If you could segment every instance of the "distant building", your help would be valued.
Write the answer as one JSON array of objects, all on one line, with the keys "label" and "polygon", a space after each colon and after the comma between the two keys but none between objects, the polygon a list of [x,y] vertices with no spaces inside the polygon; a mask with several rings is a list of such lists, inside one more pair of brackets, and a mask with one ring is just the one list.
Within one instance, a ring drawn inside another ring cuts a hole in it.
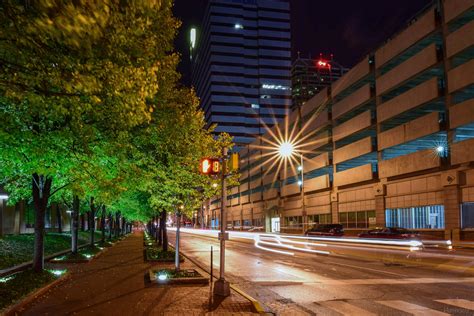
[{"label": "distant building", "polygon": [[349,70],[336,62],[331,54],[329,59],[323,58],[322,54],[317,58],[302,58],[299,53],[292,65],[291,75],[292,83],[292,92],[293,100],[292,109],[299,107],[326,87],[330,86],[332,82],[336,81],[338,79]]},{"label": "distant building", "polygon": [[[347,235],[356,235],[362,231],[376,227],[400,227],[419,232],[426,238],[449,239],[455,243],[474,239],[474,35],[474,1],[447,0],[435,2],[412,20],[408,26],[363,59],[343,76],[302,105],[299,111],[293,111],[286,122],[279,123],[280,130],[291,128],[297,129],[285,140],[293,146],[294,158],[292,167],[278,165],[278,158],[267,153],[282,151],[277,142],[269,149],[251,147],[240,152],[240,185],[230,189],[227,202],[227,228],[253,226],[269,232],[302,233],[314,224],[342,224]],[[210,201],[205,217],[208,223],[219,214],[221,202],[216,198]],[[277,133],[267,133],[261,137],[271,141],[282,137]]]},{"label": "distant building", "polygon": [[227,132],[234,137],[234,142],[241,146],[253,142],[257,136],[265,132],[264,124],[271,126],[283,119],[289,111],[291,104],[291,45],[289,0],[208,0],[206,12],[201,25],[190,31],[190,49],[192,65],[192,82],[200,99],[208,125],[217,124],[216,132]]}]

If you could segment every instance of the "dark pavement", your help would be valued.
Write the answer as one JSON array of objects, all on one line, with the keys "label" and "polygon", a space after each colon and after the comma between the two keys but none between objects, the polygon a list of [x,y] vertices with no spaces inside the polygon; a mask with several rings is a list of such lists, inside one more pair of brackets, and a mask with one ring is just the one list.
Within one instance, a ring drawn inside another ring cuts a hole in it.
[{"label": "dark pavement", "polygon": [[[474,266],[473,252],[465,251],[460,252],[462,260],[458,268],[450,272],[450,267],[456,264],[457,259],[444,260],[433,267],[421,267],[414,264],[394,265],[387,265],[378,260],[345,257],[331,254],[327,256],[314,254],[296,253],[292,256],[268,251],[256,248],[251,241],[236,240],[231,238],[226,247],[226,269],[228,279],[251,295],[260,300],[270,310],[280,315],[296,314],[323,315],[474,315],[474,275],[471,271]],[[218,263],[218,242],[216,238],[183,232],[182,248],[185,253],[197,259],[204,265],[209,266],[209,257],[210,245],[214,247],[214,265],[217,273]],[[443,255],[447,252],[439,251],[435,255]]]},{"label": "dark pavement", "polygon": [[[209,286],[159,286],[150,284],[147,278],[148,268],[156,266],[144,262],[143,251],[143,234],[136,233],[128,237],[108,250],[101,256],[85,264],[73,264],[68,267],[71,273],[71,277],[39,299],[25,310],[21,315],[168,315],[226,315],[234,313],[238,315],[250,313],[252,307],[249,301],[234,293],[219,305],[209,301]],[[195,267],[189,262],[182,263],[182,269]]]}]

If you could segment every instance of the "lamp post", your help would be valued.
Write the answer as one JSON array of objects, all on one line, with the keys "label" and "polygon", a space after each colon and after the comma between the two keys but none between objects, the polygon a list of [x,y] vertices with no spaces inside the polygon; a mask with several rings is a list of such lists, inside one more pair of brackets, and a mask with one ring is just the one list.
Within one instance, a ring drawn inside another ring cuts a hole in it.
[{"label": "lamp post", "polygon": [[230,284],[225,279],[225,240],[228,239],[228,235],[225,230],[226,230],[226,213],[225,215],[227,199],[226,180],[226,169],[227,149],[225,146],[222,151],[222,160],[221,183],[221,196],[220,229],[219,237],[220,243],[220,274],[219,278],[215,283],[213,293],[217,295],[226,297],[230,295]]},{"label": "lamp post", "polygon": [[179,271],[180,269],[180,265],[179,248],[180,230],[180,226],[182,211],[184,209],[184,205],[180,205],[176,213],[176,222],[177,220],[176,227],[176,233],[175,252],[175,265],[176,271]]},{"label": "lamp post", "polygon": [[305,197],[304,178],[304,161],[302,152],[297,152],[294,145],[290,141],[286,141],[279,144],[278,152],[279,156],[284,159],[291,159],[292,156],[296,154],[299,155],[300,164],[297,169],[300,173],[300,179],[298,183],[300,187],[302,206],[303,228],[302,226],[304,232],[307,226],[306,221]]}]

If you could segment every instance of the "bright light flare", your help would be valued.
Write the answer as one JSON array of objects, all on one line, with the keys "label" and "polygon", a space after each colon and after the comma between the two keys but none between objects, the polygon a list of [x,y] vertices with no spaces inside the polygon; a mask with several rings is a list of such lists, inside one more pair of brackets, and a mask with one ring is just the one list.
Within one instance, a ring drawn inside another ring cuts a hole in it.
[{"label": "bright light flare", "polygon": [[290,142],[285,142],[281,143],[278,149],[278,151],[281,157],[286,158],[288,158],[292,156],[294,152],[294,147],[292,143]]}]

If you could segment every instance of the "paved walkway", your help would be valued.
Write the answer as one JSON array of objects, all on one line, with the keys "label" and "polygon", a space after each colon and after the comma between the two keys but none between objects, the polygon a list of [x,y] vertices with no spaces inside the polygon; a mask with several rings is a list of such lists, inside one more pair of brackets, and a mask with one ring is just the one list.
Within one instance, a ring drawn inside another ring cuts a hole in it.
[{"label": "paved walkway", "polygon": [[[153,285],[149,282],[147,274],[149,267],[156,266],[144,262],[143,253],[143,234],[135,233],[106,251],[103,255],[87,264],[73,264],[68,267],[71,273],[70,278],[38,299],[21,314],[24,315],[167,315],[236,315],[251,314],[252,306],[246,299],[232,291],[232,295],[221,302],[210,302],[210,286],[163,286]],[[181,268],[194,268],[191,263],[185,262]]]}]

